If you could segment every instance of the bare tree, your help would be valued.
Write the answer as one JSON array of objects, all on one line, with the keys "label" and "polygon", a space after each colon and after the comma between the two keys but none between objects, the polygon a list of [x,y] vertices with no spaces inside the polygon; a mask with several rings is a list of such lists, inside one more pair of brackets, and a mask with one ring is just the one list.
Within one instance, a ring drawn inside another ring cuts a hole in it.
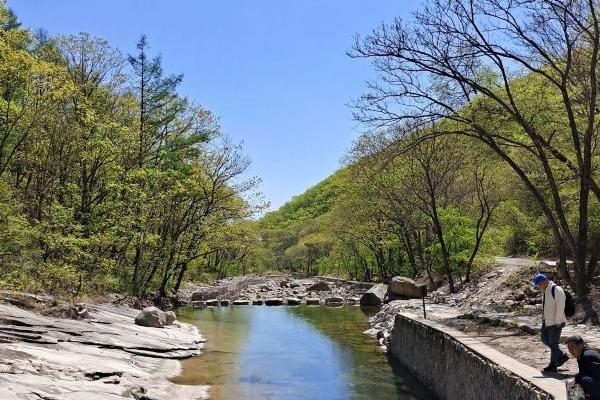
[{"label": "bare tree", "polygon": [[[594,0],[431,0],[423,10],[414,14],[414,21],[406,23],[399,20],[379,27],[366,37],[357,40],[351,56],[371,59],[382,79],[369,85],[369,91],[356,104],[356,118],[372,127],[397,126],[410,121],[413,126],[427,126],[431,135],[450,134],[466,135],[481,140],[511,167],[536,200],[551,228],[560,260],[560,274],[575,290],[588,318],[598,324],[598,317],[588,297],[590,281],[596,271],[599,247],[591,247],[589,209],[591,201],[599,202],[600,190],[594,175],[598,133],[598,54],[600,47],[599,2]],[[565,265],[567,256],[573,257],[576,273],[572,277]],[[558,189],[566,185],[576,193],[576,199],[568,198]]]}]

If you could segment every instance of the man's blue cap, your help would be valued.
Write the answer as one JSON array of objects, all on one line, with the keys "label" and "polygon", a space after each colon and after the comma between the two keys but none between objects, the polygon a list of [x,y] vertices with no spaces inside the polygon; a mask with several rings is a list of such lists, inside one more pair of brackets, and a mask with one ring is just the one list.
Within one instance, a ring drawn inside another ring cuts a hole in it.
[{"label": "man's blue cap", "polygon": [[536,286],[539,286],[540,283],[548,279],[545,274],[539,273],[535,275],[532,280],[532,284]]}]

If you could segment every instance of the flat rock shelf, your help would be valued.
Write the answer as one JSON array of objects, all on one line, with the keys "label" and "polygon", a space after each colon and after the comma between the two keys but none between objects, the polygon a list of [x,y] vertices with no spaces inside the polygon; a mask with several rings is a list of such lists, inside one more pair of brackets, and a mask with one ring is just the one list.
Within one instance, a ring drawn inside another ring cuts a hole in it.
[{"label": "flat rock shelf", "polygon": [[204,340],[195,326],[180,322],[166,328],[152,328],[135,325],[133,321],[139,311],[131,308],[109,305],[88,306],[89,318],[78,320],[51,318],[9,305],[0,304],[0,400],[43,399],[53,400],[138,399],[156,400],[169,399],[207,399],[207,386],[184,386],[171,383],[168,379],[179,374],[181,369],[179,360],[200,354]]}]

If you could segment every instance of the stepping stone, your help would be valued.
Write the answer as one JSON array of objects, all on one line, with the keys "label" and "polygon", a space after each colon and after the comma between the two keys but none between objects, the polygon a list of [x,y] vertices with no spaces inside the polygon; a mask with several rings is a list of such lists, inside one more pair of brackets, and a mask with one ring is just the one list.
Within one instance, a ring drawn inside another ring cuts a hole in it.
[{"label": "stepping stone", "polygon": [[283,303],[283,299],[281,298],[271,298],[265,300],[265,304],[268,306],[275,306],[282,305]]},{"label": "stepping stone", "polygon": [[206,301],[206,306],[217,306],[219,305],[219,301],[216,299],[210,299]]},{"label": "stepping stone", "polygon": [[302,302],[301,301],[299,298],[294,297],[290,297],[286,298],[287,305],[298,305]]},{"label": "stepping stone", "polygon": [[229,306],[230,304],[230,300],[226,299],[222,300],[220,302],[221,307],[222,306]]},{"label": "stepping stone", "polygon": [[193,301],[192,300],[191,305],[193,309],[198,308],[202,308],[206,306],[206,305],[204,301]]},{"label": "stepping stone", "polygon": [[263,305],[263,300],[261,299],[256,299],[252,301],[252,304],[255,305]]},{"label": "stepping stone", "polygon": [[309,305],[319,305],[320,303],[320,299],[318,298],[307,298],[306,300],[306,304]]},{"label": "stepping stone", "polygon": [[344,302],[344,298],[339,296],[333,296],[325,299],[325,303],[330,304],[343,304]]},{"label": "stepping stone", "polygon": [[350,297],[346,299],[347,303],[352,304],[354,304],[359,303],[360,299],[361,298],[355,297]]},{"label": "stepping stone", "polygon": [[247,305],[249,304],[249,300],[242,299],[238,299],[233,301],[233,305]]}]

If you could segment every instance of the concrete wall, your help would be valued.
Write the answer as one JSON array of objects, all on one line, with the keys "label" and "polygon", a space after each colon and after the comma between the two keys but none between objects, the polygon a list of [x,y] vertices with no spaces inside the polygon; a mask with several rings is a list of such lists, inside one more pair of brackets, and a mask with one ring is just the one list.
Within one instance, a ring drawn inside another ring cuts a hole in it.
[{"label": "concrete wall", "polygon": [[[443,400],[532,400],[563,399],[561,388],[565,386],[554,379],[549,388],[542,388],[528,380],[523,372],[542,374],[514,360],[516,372],[512,371],[510,361],[507,357],[461,333],[437,323],[405,314],[398,314],[395,318],[394,326],[390,339],[389,347],[392,357],[409,369],[423,384],[427,386]],[[494,358],[502,359],[499,364]],[[476,345],[471,347],[469,341]],[[541,385],[547,385],[544,380]]]}]

